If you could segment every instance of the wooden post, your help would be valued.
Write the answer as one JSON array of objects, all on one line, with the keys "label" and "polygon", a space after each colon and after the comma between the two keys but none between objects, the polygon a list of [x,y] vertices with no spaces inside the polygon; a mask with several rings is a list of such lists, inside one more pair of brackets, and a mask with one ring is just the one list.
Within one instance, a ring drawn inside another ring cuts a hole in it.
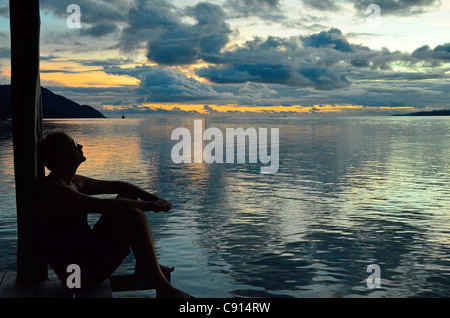
[{"label": "wooden post", "polygon": [[43,165],[39,163],[38,152],[38,146],[43,136],[41,94],[39,63],[39,47],[40,25],[39,0],[10,0],[11,60],[11,107],[16,195],[18,240],[17,245],[17,276],[16,283],[26,284],[33,283],[47,278],[47,264],[39,255],[36,240],[36,217],[33,203],[36,183],[38,179],[44,176],[44,170]]}]

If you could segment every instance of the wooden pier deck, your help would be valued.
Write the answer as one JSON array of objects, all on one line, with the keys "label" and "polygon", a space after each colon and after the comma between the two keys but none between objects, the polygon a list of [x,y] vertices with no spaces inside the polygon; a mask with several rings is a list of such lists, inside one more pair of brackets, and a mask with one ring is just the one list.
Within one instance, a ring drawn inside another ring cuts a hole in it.
[{"label": "wooden pier deck", "polygon": [[[63,285],[59,278],[54,274],[49,274],[49,279],[33,285],[19,285],[15,283],[17,273],[11,272],[6,273],[0,273],[0,298],[113,298],[113,293],[116,292],[142,290],[149,290],[154,289],[153,283],[148,279],[131,275],[115,275],[106,280],[94,289],[82,291],[78,291],[75,289],[69,289]],[[168,273],[167,278],[170,282],[170,273]]]}]

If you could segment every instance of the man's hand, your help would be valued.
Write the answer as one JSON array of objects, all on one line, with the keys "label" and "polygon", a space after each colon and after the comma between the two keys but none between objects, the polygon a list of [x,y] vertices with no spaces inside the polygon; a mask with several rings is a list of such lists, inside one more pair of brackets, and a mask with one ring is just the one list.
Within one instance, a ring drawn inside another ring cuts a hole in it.
[{"label": "man's hand", "polygon": [[168,212],[172,207],[171,203],[161,198],[160,198],[155,202],[155,209],[152,211],[157,212],[162,212],[160,211]]}]

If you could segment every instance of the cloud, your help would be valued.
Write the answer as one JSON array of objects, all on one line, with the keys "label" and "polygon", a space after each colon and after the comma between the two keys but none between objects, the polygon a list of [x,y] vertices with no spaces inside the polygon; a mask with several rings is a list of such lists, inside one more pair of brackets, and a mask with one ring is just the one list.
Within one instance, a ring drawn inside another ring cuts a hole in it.
[{"label": "cloud", "polygon": [[227,64],[232,63],[251,64],[256,62],[267,63],[280,63],[281,61],[285,61],[291,56],[295,56],[303,53],[295,50],[300,49],[298,39],[294,38],[285,38],[269,36],[267,38],[255,37],[251,40],[246,41],[240,45],[234,45],[227,50],[216,54],[212,54],[203,57],[203,60],[209,63],[216,64]]},{"label": "cloud", "polygon": [[266,96],[272,95],[274,94],[278,94],[276,90],[270,89],[265,85],[263,84],[248,82],[239,90],[239,94],[242,95],[247,95],[255,97],[255,96],[260,98]]},{"label": "cloud", "polygon": [[166,69],[151,67],[145,71],[139,87],[136,91],[141,94],[148,94],[146,102],[159,102],[181,100],[185,101],[190,100],[196,100],[206,98],[216,97],[218,94],[209,85],[203,84],[192,78],[189,78],[182,73],[171,69]]},{"label": "cloud", "polygon": [[[417,49],[413,54],[397,51],[392,52],[388,49],[374,50],[364,46],[350,43],[338,28],[331,29],[303,36],[284,38],[270,36],[265,39],[257,37],[242,44],[231,48],[227,51],[209,57],[204,60],[215,65],[197,69],[196,74],[218,84],[242,83],[251,82],[273,84],[281,84],[298,87],[313,87],[320,90],[326,90],[347,87],[350,83],[348,77],[353,69],[365,69],[387,71],[392,69],[392,65],[400,63],[411,68],[418,74],[423,72],[414,67],[417,63],[429,61],[440,62],[429,65],[435,67],[449,60],[449,44],[439,45],[433,50],[427,46]],[[361,72],[354,72],[352,76],[357,76]],[[380,76],[384,76],[384,72],[379,72]]]},{"label": "cloud", "polygon": [[[436,9],[440,6],[441,2],[440,0],[378,0],[373,2],[364,0],[344,0],[339,3],[348,3],[353,6],[356,15],[363,16],[367,16],[366,10],[369,5],[373,3],[380,6],[382,16],[383,15],[407,16],[420,14],[432,9]],[[345,10],[344,6],[339,5],[337,0],[302,0],[302,2],[306,7],[324,12],[337,12]]]},{"label": "cloud", "polygon": [[107,66],[114,66],[133,63],[134,61],[133,59],[125,58],[106,58],[104,59],[83,59],[79,60],[75,59],[72,59],[73,61],[85,66],[98,66],[102,67]]},{"label": "cloud", "polygon": [[353,48],[338,29],[330,29],[330,30],[303,37],[280,38],[270,36],[266,39],[256,38],[230,50],[217,55],[208,57],[207,62],[218,64],[198,69],[195,74],[218,84],[244,83],[249,82],[268,84],[281,84],[296,87],[312,87],[319,90],[327,90],[348,87],[351,82],[335,67],[340,61],[349,59],[348,52],[353,52]]},{"label": "cloud", "polygon": [[218,111],[212,108],[208,105],[204,105],[203,108],[206,111],[210,114],[218,113]]},{"label": "cloud", "polygon": [[[229,36],[232,32],[229,25],[225,21],[226,14],[219,5],[204,2],[191,6],[186,7],[182,12],[164,0],[146,2],[139,1],[137,8],[129,11],[129,26],[123,30],[120,46],[124,51],[130,50],[142,43],[146,43],[148,59],[162,65],[177,65],[190,64],[202,59],[206,56],[217,54],[225,47],[229,40]],[[181,17],[190,17],[197,22],[192,24],[181,21]]]},{"label": "cloud", "polygon": [[197,24],[190,26],[179,24],[176,29],[168,30],[162,34],[160,38],[156,40],[150,39],[148,43],[149,48],[147,56],[152,61],[163,64],[189,64],[197,61],[210,54],[218,54],[223,47],[228,43],[228,37],[231,32],[229,25],[225,22],[224,18],[225,14],[219,6],[207,3],[199,3],[194,7],[190,7],[185,11],[188,15],[193,17],[197,20]]},{"label": "cloud", "polygon": [[256,16],[261,18],[265,20],[280,21],[286,19],[286,17],[281,8],[280,1],[278,0],[228,0],[224,6],[224,7],[230,11],[229,18],[240,18],[245,17]]},{"label": "cloud", "polygon": [[10,47],[0,47],[0,58],[10,58],[11,56],[11,51]]},{"label": "cloud", "polygon": [[321,11],[336,11],[340,10],[341,7],[337,4],[335,0],[304,0],[302,1],[307,7]]},{"label": "cloud", "polygon": [[104,71],[109,74],[122,75],[128,75],[140,79],[139,87],[135,89],[135,93],[145,97],[145,102],[170,102],[212,100],[230,99],[236,96],[228,93],[219,93],[212,88],[210,84],[200,82],[193,78],[188,77],[183,73],[174,69],[143,65],[133,68],[105,67]]},{"label": "cloud", "polygon": [[102,23],[97,24],[87,28],[84,28],[80,29],[80,33],[82,36],[101,37],[106,35],[112,33],[116,32],[119,29],[116,23],[107,23],[102,22]]},{"label": "cloud", "polygon": [[270,84],[280,84],[298,87],[313,87],[320,90],[326,90],[346,87],[350,85],[349,81],[346,77],[335,72],[323,66],[313,65],[305,63],[299,66],[276,64],[233,64],[232,66],[223,68],[219,67],[211,66],[199,69],[196,74],[218,84],[243,83],[250,82]]},{"label": "cloud", "polygon": [[[73,41],[77,35],[87,36],[77,49],[88,51],[100,43],[114,49],[120,48],[130,59],[122,58],[98,60],[74,60],[82,65],[103,66],[106,73],[131,76],[139,79],[139,85],[119,91],[111,88],[111,96],[101,92],[97,93],[112,104],[129,104],[147,102],[194,102],[215,104],[219,101],[242,105],[283,104],[289,105],[327,103],[400,106],[405,105],[424,105],[431,100],[439,104],[444,103],[445,87],[441,84],[448,79],[448,64],[450,60],[449,43],[432,47],[425,45],[419,47],[411,53],[370,48],[350,41],[351,34],[344,34],[336,27],[324,29],[321,24],[331,23],[326,17],[329,12],[353,11],[359,17],[365,16],[369,2],[360,0],[303,0],[303,11],[295,18],[288,20],[287,1],[271,0],[238,0],[206,2],[191,2],[186,6],[175,5],[183,2],[164,0],[79,0],[82,13],[82,30],[71,30],[70,37],[51,37],[52,45],[61,40],[60,47],[74,47]],[[251,23],[263,19],[266,25],[277,22],[280,27],[298,26],[301,30],[297,35],[256,37],[235,45],[233,41],[238,34],[237,28],[243,22]],[[381,15],[408,16],[437,8],[439,2],[432,0],[381,0],[376,2],[381,8]],[[41,8],[63,19],[67,18],[66,7],[72,1],[41,0]],[[154,66],[144,65],[133,68],[120,68],[115,65],[130,64],[142,51]],[[199,62],[207,62],[207,66],[191,69],[208,83],[189,76],[178,70]],[[51,55],[63,54],[56,50],[52,50]],[[115,35],[118,42],[111,44]],[[101,42],[97,39],[102,37],[108,38]],[[9,52],[0,50],[0,56]]]},{"label": "cloud", "polygon": [[158,39],[160,34],[166,30],[171,30],[176,29],[181,22],[180,18],[175,11],[175,7],[165,0],[144,1],[140,0],[127,13],[127,26],[122,30],[122,34],[120,39],[119,46],[123,51],[128,52],[132,51],[136,48],[140,47],[141,43],[147,43],[150,38]]},{"label": "cloud", "polygon": [[[440,0],[378,0],[373,2],[380,6],[381,12],[382,15],[386,15],[407,16],[420,14],[425,12],[431,9],[436,9],[440,6],[441,2]],[[359,12],[364,15],[368,6],[368,5],[372,3],[364,0],[345,0],[348,2],[352,3],[356,12]]]},{"label": "cloud", "polygon": [[319,48],[326,47],[334,49],[339,51],[346,52],[351,52],[353,51],[352,47],[340,30],[335,28],[332,28],[327,31],[323,31],[316,34],[312,34],[308,36],[300,36],[301,40],[305,47],[310,47]]},{"label": "cloud", "polygon": [[442,62],[450,62],[450,43],[445,44],[436,46],[433,50],[427,44],[413,51],[412,57],[425,61],[430,61],[435,66],[440,66]]}]

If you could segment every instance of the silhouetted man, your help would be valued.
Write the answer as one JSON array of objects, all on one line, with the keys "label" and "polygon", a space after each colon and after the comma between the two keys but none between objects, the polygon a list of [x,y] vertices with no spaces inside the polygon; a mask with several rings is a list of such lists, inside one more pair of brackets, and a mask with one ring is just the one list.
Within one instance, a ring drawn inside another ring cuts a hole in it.
[{"label": "silhouetted man", "polygon": [[[170,272],[174,269],[159,265],[155,251],[150,229],[144,211],[166,212],[171,209],[171,203],[127,182],[98,180],[75,174],[79,165],[86,160],[82,150],[83,146],[63,132],[53,132],[46,136],[40,146],[40,154],[44,164],[51,172],[37,187],[37,205],[43,237],[43,242],[49,264],[65,285],[68,275],[66,271],[69,264],[77,264],[81,271],[81,288],[89,288],[95,286],[109,277],[117,268],[129,253],[131,248],[136,260],[135,275],[150,277],[155,286],[157,297],[189,297],[191,296],[173,287],[165,277],[164,271]],[[87,221],[87,213],[100,213],[101,217],[91,230]],[[91,197],[96,194],[119,194],[115,199],[104,199]]]}]

